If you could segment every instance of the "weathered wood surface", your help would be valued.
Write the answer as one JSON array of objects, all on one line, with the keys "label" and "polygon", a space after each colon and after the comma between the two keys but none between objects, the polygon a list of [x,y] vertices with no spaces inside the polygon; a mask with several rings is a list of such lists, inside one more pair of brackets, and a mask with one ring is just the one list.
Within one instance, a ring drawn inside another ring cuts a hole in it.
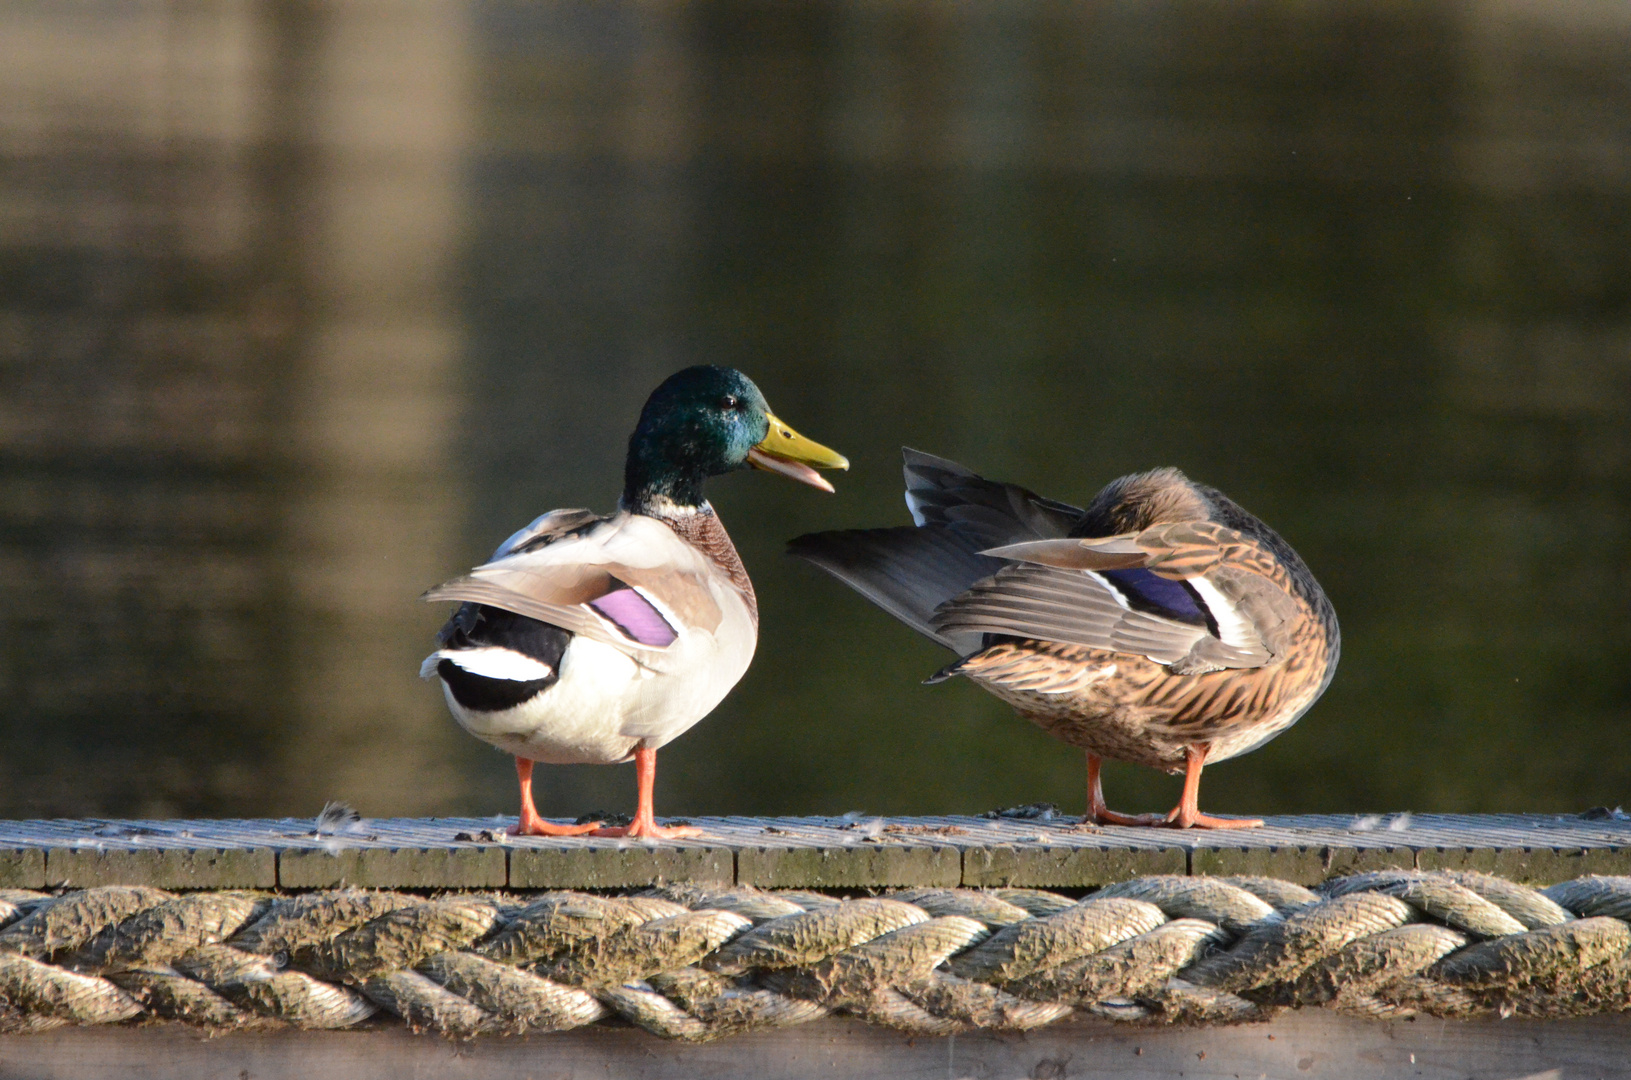
[{"label": "weathered wood surface", "polygon": [[942,885],[1084,888],[1154,873],[1257,874],[1311,884],[1335,876],[1388,867],[1477,870],[1532,884],[1547,884],[1585,874],[1631,874],[1631,819],[1571,815],[1314,815],[1272,818],[1263,830],[1216,832],[1079,827],[1073,818],[994,820],[969,816],[918,818],[695,818],[703,837],[658,845],[606,839],[505,838],[506,818],[374,819],[318,835],[310,819],[125,821],[105,820],[0,821],[0,887],[45,888],[139,883],[168,888],[314,888],[344,885],[399,888],[622,888],[669,880],[748,884],[769,888],[858,888]]},{"label": "weathered wood surface", "polygon": [[962,1035],[946,1038],[916,1038],[850,1021],[834,1020],[700,1045],[667,1043],[633,1029],[588,1029],[560,1034],[453,1042],[394,1029],[335,1032],[244,1032],[208,1037],[176,1027],[65,1029],[36,1035],[0,1037],[0,1080],[187,1080],[240,1076],[260,1080],[399,1080],[410,1075],[448,1080],[604,1078],[608,1080],[804,1080],[835,1077],[937,1080],[1108,1077],[1119,1080],[1362,1077],[1440,1080],[1562,1080],[1566,1077],[1631,1078],[1631,1017],[1606,1017],[1547,1023],[1515,1021],[1377,1023],[1312,1010],[1282,1015],[1271,1023],[1233,1027],[1141,1029],[1080,1020],[1019,1035]]}]

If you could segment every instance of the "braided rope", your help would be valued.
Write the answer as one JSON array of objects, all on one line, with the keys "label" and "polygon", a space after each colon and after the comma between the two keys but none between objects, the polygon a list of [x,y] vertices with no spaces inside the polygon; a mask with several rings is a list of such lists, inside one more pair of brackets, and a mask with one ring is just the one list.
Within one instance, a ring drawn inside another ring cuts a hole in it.
[{"label": "braided rope", "polygon": [[752,1029],[800,1024],[838,1011],[919,1034],[1032,1029],[1079,1011],[1123,1021],[1203,1023],[1260,1020],[1282,1007],[1321,1006],[1369,1017],[1512,1015],[1560,1017],[1631,1009],[1631,877],[1583,877],[1540,891],[1481,874],[1385,871],[1332,880],[1316,891],[1270,878],[1143,877],[1109,886],[1081,900],[1031,889],[917,889],[852,900],[806,892],[668,885],[633,896],[457,894],[428,899],[390,892],[334,890],[279,897],[247,892],[170,893],[146,887],[109,886],[57,895],[0,889],[0,1033],[158,1017],[212,1027],[348,1028],[384,1010],[418,1029],[462,1038],[488,1032],[552,1032],[619,1017],[664,1038],[698,1041]]}]

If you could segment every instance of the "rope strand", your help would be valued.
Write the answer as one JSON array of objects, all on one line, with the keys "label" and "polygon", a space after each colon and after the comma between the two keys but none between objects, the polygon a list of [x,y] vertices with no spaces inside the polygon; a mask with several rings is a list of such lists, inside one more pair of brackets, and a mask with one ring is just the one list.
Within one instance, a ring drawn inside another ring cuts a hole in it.
[{"label": "rope strand", "polygon": [[396,893],[332,890],[277,897],[244,892],[172,894],[152,888],[109,886],[54,896],[17,889],[0,894],[0,1033],[161,1018],[217,1029],[262,1026],[346,1028],[381,1013],[446,1036],[563,1031],[617,1016],[663,1038],[700,1041],[754,1029],[802,1024],[836,1011],[919,1034],[1034,1029],[1076,1012],[1141,1023],[1234,1023],[1265,1019],[1283,1007],[1325,1007],[1364,1017],[1515,1015],[1561,1017],[1631,1009],[1631,877],[1583,877],[1540,891],[1486,874],[1385,871],[1336,879],[1313,891],[1277,879],[1151,876],[1113,884],[1080,901],[1037,889],[911,889],[880,897],[842,899],[809,892],[671,885],[628,896],[455,894],[426,899]]}]

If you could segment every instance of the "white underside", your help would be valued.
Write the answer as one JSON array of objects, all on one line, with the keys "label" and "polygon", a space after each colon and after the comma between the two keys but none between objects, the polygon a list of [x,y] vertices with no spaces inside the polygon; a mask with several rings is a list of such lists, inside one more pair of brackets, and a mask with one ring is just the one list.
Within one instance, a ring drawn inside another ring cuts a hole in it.
[{"label": "white underside", "polygon": [[[443,688],[450,710],[464,729],[510,754],[548,764],[613,763],[628,760],[638,746],[660,748],[706,717],[745,673],[755,650],[757,627],[750,601],[707,556],[659,520],[622,511],[588,530],[518,554],[506,553],[551,519],[548,515],[506,543],[492,562],[473,571],[469,579],[523,603],[514,610],[526,615],[532,603],[547,610],[529,617],[561,616],[560,626],[574,633],[559,662],[558,680],[520,705],[497,713],[465,709]],[[677,632],[675,640],[660,649],[632,641],[600,611],[562,596],[563,583],[577,580],[576,567],[612,567],[633,582]],[[474,674],[526,683],[545,676],[548,667],[516,651],[487,645],[481,648],[440,650],[426,661],[426,673],[434,677],[439,659],[447,659]],[[471,601],[473,597],[452,595],[445,598]]]},{"label": "white underside", "polygon": [[[458,703],[444,682],[444,696],[455,719],[470,733],[511,754],[548,764],[609,764],[629,760],[639,744],[655,750],[680,735],[710,713],[746,670],[746,662],[737,670],[721,670],[719,664],[702,663],[658,675],[613,646],[576,635],[562,655],[560,677],[555,684],[515,708],[496,712],[469,710]],[[426,664],[434,675],[434,661],[445,655],[470,672],[488,674],[464,662],[458,651],[448,650],[427,658]]]}]

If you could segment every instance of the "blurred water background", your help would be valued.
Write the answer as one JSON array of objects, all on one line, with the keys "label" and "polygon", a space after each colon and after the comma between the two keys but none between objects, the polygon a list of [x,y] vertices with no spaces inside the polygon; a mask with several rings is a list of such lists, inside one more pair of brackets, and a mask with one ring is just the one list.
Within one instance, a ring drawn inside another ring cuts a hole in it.
[{"label": "blurred water background", "polygon": [[[969,684],[918,685],[947,658],[840,586],[780,554],[784,540],[808,529],[903,522],[897,448],[911,444],[1078,504],[1119,473],[1169,463],[1224,489],[1297,545],[1338,606],[1346,645],[1334,685],[1302,723],[1260,751],[1206,773],[1210,811],[1566,811],[1631,799],[1631,7],[1612,0],[991,3],[426,0],[10,0],[0,5],[0,815],[303,815],[343,798],[368,815],[514,812],[510,760],[459,732],[416,669],[446,611],[415,600],[545,508],[614,504],[626,437],[645,394],[672,369],[704,360],[743,367],[792,425],[852,457],[835,498],[762,474],[725,477],[710,489],[760,589],[764,630],[755,667],[718,712],[661,754],[660,813],[967,812],[1044,799],[1080,812],[1082,761]],[[546,768],[539,803],[545,814],[632,808],[632,768]],[[1109,800],[1124,810],[1165,809],[1176,780],[1114,765]]]}]

